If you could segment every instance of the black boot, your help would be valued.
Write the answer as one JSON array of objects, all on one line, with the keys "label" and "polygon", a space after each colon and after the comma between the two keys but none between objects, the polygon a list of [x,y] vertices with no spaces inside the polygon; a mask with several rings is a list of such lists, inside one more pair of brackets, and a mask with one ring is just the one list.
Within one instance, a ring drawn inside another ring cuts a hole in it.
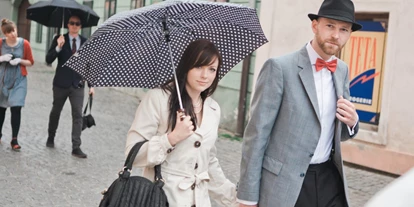
[{"label": "black boot", "polygon": [[87,154],[83,153],[81,149],[79,148],[74,149],[72,151],[72,155],[79,158],[87,158]]},{"label": "black boot", "polygon": [[46,144],[46,146],[50,148],[54,148],[54,138],[48,137]]}]

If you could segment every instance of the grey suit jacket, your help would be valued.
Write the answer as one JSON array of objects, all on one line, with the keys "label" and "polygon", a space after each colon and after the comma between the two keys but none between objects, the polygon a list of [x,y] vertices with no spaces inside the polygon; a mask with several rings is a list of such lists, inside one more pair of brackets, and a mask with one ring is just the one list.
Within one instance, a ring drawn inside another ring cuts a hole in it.
[{"label": "grey suit jacket", "polygon": [[[321,128],[316,91],[311,64],[306,48],[304,47],[298,51],[282,57],[269,59],[264,65],[259,75],[251,105],[250,118],[245,130],[242,150],[241,171],[237,197],[242,200],[253,201],[259,201],[259,207],[293,207],[299,195],[306,171],[317,146],[321,132]],[[335,150],[333,161],[343,179],[346,188],[346,182],[343,170],[343,164],[341,156],[340,142],[351,138],[346,125],[336,119],[335,123],[334,142]],[[349,85],[347,65],[343,61],[338,60],[337,70],[333,74],[333,81],[335,85],[336,95],[349,99]],[[358,130],[358,123],[355,129],[355,135]]]}]

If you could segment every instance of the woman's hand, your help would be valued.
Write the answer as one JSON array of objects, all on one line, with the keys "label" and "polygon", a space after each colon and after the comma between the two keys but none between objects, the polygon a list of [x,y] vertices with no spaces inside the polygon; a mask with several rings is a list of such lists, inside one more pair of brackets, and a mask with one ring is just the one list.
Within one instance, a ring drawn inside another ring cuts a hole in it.
[{"label": "woman's hand", "polygon": [[177,112],[177,116],[176,123],[174,130],[170,133],[168,134],[168,138],[170,142],[171,145],[174,146],[181,141],[186,139],[193,134],[193,132],[194,126],[192,121],[191,120],[191,116],[187,116],[182,112]]}]

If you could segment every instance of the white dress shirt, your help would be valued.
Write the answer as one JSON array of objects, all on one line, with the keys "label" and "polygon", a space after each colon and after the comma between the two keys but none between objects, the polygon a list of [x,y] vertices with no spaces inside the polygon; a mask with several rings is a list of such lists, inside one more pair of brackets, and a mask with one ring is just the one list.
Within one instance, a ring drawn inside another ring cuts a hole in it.
[{"label": "white dress shirt", "polygon": [[[329,159],[332,147],[332,141],[333,139],[335,126],[334,126],[336,115],[336,101],[337,103],[336,93],[333,81],[332,73],[325,67],[321,70],[317,72],[315,66],[317,58],[322,58],[318,55],[309,42],[306,47],[312,67],[319,109],[320,120],[321,124],[321,133],[318,144],[316,148],[313,156],[310,163],[313,164],[323,163]],[[337,57],[333,56],[326,62],[333,61]]]},{"label": "white dress shirt", "polygon": [[[335,87],[333,81],[333,77],[331,72],[325,67],[321,70],[317,72],[315,66],[317,58],[321,58],[312,47],[311,42],[309,42],[306,46],[310,61],[312,65],[313,74],[317,96],[319,110],[319,114],[321,119],[321,133],[318,144],[316,148],[313,156],[309,164],[317,164],[322,163],[328,160],[332,149],[335,125],[336,112],[337,104],[337,97]],[[247,205],[255,205],[259,202],[248,201],[237,199],[238,202]],[[352,128],[352,130],[348,125],[348,130],[351,137],[354,133],[354,129],[358,120]],[[333,61],[337,57],[333,56],[326,62]]]}]

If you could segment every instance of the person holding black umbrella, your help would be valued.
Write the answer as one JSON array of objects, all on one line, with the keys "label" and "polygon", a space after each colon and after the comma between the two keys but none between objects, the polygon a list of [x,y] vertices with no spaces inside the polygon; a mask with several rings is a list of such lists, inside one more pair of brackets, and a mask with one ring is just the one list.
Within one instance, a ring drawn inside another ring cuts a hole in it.
[{"label": "person holding black umbrella", "polygon": [[[63,65],[81,46],[87,39],[78,34],[82,24],[79,17],[75,16],[70,16],[68,23],[68,33],[64,35],[56,36],[52,42],[52,44],[46,56],[46,63],[51,64],[57,57],[58,63],[53,82],[53,106],[50,113],[48,129],[48,138],[46,144],[47,147],[53,148],[56,131],[58,127],[59,120],[62,109],[67,99],[69,98],[72,110],[72,155],[81,158],[87,158],[87,156],[80,148],[81,142],[82,120],[82,110],[84,95],[84,90],[85,82],[79,74],[67,67]],[[94,92],[94,88],[90,87],[89,90],[89,94],[93,96]]]},{"label": "person holding black umbrella", "polygon": [[335,56],[350,38],[352,32],[363,28],[355,20],[354,3],[349,0],[326,0],[322,3],[318,14],[308,14],[314,36],[306,45],[299,50],[284,56],[270,59],[266,61],[258,77],[255,92],[251,104],[250,119],[246,127],[244,135],[240,171],[240,179],[237,196],[242,206],[250,206],[271,207],[275,206],[288,207],[332,207],[348,207],[346,178],[344,174],[340,142],[353,138],[358,132],[358,115],[354,106],[350,101],[348,66]]}]

